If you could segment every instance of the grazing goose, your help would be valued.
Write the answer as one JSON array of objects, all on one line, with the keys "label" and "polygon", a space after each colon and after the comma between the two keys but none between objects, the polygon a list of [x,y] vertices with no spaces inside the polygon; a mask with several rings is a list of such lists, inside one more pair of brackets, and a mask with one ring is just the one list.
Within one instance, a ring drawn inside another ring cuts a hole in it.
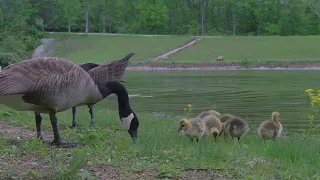
[{"label": "grazing goose", "polygon": [[198,118],[202,119],[209,115],[214,115],[218,117],[220,116],[220,113],[216,111],[212,110],[208,110],[210,111],[205,111],[201,112],[198,116]]},{"label": "grazing goose", "polygon": [[235,137],[237,137],[239,141],[241,139],[239,138],[243,136],[249,131],[249,127],[247,123],[242,119],[238,117],[234,117],[228,120],[224,123],[224,128],[225,132],[231,136],[232,138]]},{"label": "grazing goose", "polygon": [[224,134],[224,138],[225,137],[228,135],[225,130],[225,126],[227,121],[233,118],[234,118],[236,117],[230,114],[223,114],[219,116],[220,121],[222,124],[222,129],[219,135],[220,137],[223,133]]},{"label": "grazing goose", "polygon": [[137,137],[137,131],[139,124],[137,116],[132,110],[129,104],[128,96],[126,96],[126,91],[124,87],[114,82],[102,83],[96,84],[91,76],[83,69],[79,66],[65,59],[53,57],[40,57],[19,62],[8,66],[0,72],[0,103],[18,111],[33,111],[36,115],[37,136],[41,138],[41,118],[40,113],[49,114],[54,135],[54,139],[51,144],[71,146],[77,145],[72,143],[66,143],[61,140],[57,124],[56,113],[64,111],[79,104],[89,104],[99,99],[104,98],[113,93],[118,94],[119,110],[120,118],[127,128],[134,142]]},{"label": "grazing goose", "polygon": [[219,118],[217,116],[213,115],[210,115],[206,116],[203,120],[205,121],[206,133],[207,136],[213,136],[216,142],[217,138],[217,137],[220,133],[222,129],[222,125]]},{"label": "grazing goose", "polygon": [[189,137],[190,141],[193,141],[193,139],[196,139],[197,143],[199,140],[199,138],[203,137],[203,136],[205,132],[205,123],[202,119],[198,118],[193,118],[189,120],[185,119],[182,119],[180,122],[180,127],[178,131],[178,132],[182,131],[182,134],[188,137]]},{"label": "grazing goose", "polygon": [[282,126],[282,124],[280,122],[280,117],[279,119],[280,113],[275,111],[276,112],[272,112],[272,115],[271,120],[267,120],[261,123],[258,129],[258,133],[261,139],[265,140],[269,139],[273,139],[274,140],[279,137],[280,137],[281,134],[283,129]]},{"label": "grazing goose", "polygon": [[[80,68],[81,67],[90,74],[96,84],[103,83],[105,83],[109,81],[120,81],[128,65],[130,59],[134,54],[135,53],[131,53],[126,56],[120,60],[106,63],[104,64],[98,65],[100,64],[90,63],[80,64]],[[95,103],[97,103],[103,99],[103,98],[99,99],[96,99],[89,104],[85,104],[89,107],[89,111],[91,118],[91,127],[94,128],[94,118],[93,107]],[[76,126],[76,107],[72,107],[72,117],[73,115],[72,123],[70,127],[71,128],[77,127]],[[86,105],[84,104],[80,104],[76,106]]]}]

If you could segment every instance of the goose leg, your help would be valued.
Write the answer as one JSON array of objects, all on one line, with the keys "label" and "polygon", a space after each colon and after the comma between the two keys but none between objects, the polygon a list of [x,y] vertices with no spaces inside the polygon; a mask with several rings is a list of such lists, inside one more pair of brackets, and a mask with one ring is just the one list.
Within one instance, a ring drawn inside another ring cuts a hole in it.
[{"label": "goose leg", "polygon": [[93,105],[88,105],[89,109],[90,117],[91,115],[91,127],[92,129],[95,128],[94,116],[93,109]]},{"label": "goose leg", "polygon": [[193,138],[189,138],[190,142],[193,142]]},{"label": "goose leg", "polygon": [[68,143],[62,142],[61,138],[60,137],[57,124],[57,120],[56,115],[55,113],[51,113],[50,115],[50,119],[53,130],[54,135],[54,139],[52,143],[50,144],[52,145],[54,144],[58,146],[63,146],[74,147],[78,145],[79,144],[73,143]]},{"label": "goose leg", "polygon": [[36,125],[37,133],[37,138],[38,138],[43,141],[43,137],[41,131],[41,126],[42,118],[40,114],[41,113],[38,113],[34,112],[35,116]]},{"label": "goose leg", "polygon": [[73,115],[72,123],[70,127],[71,129],[75,127],[76,127],[76,107],[72,107],[72,117]]}]

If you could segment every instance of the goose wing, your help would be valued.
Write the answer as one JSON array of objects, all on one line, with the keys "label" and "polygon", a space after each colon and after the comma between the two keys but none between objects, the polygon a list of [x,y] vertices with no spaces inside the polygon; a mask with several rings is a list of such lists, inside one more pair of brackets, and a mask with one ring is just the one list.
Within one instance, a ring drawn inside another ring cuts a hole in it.
[{"label": "goose wing", "polygon": [[131,53],[127,55],[127,56],[120,60],[106,63],[98,66],[89,70],[88,71],[88,72],[96,84],[97,83],[105,83],[109,81],[119,81],[122,77],[129,63],[130,58],[135,54],[133,53]]},{"label": "goose wing", "polygon": [[79,64],[81,68],[82,68],[86,71],[87,71],[98,66],[99,66],[99,64],[93,63],[86,63],[82,64]]},{"label": "goose wing", "polygon": [[70,74],[76,75],[75,74],[86,76],[89,76],[82,68],[78,66],[67,60],[59,58],[53,57],[40,57],[42,58],[30,59],[26,60],[10,65],[3,69],[0,73],[0,96],[3,96],[17,94],[23,94],[34,91],[43,87],[55,89],[59,84],[59,82],[66,82],[71,80],[65,75],[70,73],[69,77],[75,77]]}]

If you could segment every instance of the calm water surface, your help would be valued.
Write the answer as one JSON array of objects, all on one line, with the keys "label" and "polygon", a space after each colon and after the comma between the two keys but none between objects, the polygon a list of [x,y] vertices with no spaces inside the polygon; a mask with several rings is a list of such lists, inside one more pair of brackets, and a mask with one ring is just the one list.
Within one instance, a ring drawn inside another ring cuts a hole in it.
[{"label": "calm water surface", "polygon": [[[131,105],[137,113],[142,112],[169,113],[179,115],[183,115],[183,110],[188,104],[192,104],[195,115],[199,113],[203,110],[214,109],[222,113],[232,113],[245,119],[253,128],[259,125],[261,121],[265,120],[270,118],[272,111],[279,111],[281,114],[281,120],[285,128],[289,131],[298,131],[307,126],[308,104],[308,98],[304,90],[310,88],[316,89],[320,88],[320,71],[149,71],[139,72],[127,71],[123,78],[130,95],[135,95],[130,100]],[[114,98],[111,97],[97,104],[97,107],[108,107],[112,109],[117,109],[117,104]]]}]

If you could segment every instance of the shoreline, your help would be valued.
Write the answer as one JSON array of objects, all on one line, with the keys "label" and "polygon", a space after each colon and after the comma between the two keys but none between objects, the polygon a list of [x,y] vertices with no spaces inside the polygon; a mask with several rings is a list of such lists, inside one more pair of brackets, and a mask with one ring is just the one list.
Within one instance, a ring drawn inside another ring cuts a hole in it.
[{"label": "shoreline", "polygon": [[276,62],[275,61],[276,65],[260,64],[252,64],[245,67],[246,66],[241,66],[240,63],[228,62],[224,62],[226,63],[172,63],[152,64],[148,63],[134,64],[130,64],[127,68],[128,71],[170,71],[193,70],[320,70],[320,62],[281,62]]}]

